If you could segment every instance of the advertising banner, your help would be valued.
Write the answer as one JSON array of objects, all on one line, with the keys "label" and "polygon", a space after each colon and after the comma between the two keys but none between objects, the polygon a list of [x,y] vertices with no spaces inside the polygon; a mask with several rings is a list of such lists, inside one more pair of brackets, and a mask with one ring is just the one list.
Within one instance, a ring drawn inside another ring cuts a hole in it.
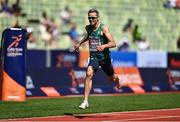
[{"label": "advertising banner", "polygon": [[111,54],[112,61],[112,65],[115,67],[133,67],[137,65],[137,59],[136,52],[126,52],[112,51]]},{"label": "advertising banner", "polygon": [[[180,89],[180,74],[179,70],[168,70],[165,68],[143,68],[129,67],[126,67],[122,68],[115,68],[115,71],[118,75],[122,83],[122,87],[118,90],[115,83],[109,80],[105,73],[100,69],[95,73],[93,77],[92,84],[91,94],[118,93],[144,93],[151,92],[174,91],[179,91]],[[33,71],[32,69],[28,70],[27,77],[26,87],[27,89],[27,96],[55,96],[78,95],[83,95],[84,93],[84,84],[86,73],[86,68],[67,68],[64,67],[60,68],[43,68],[37,69]]]},{"label": "advertising banner", "polygon": [[25,72],[26,66],[26,44],[27,34],[26,30],[19,28],[10,28],[3,31],[2,41],[1,46],[2,46],[1,50],[2,68],[2,92],[2,100],[9,101],[25,101],[26,97],[26,87],[25,89],[26,81],[26,70]]},{"label": "advertising banner", "polygon": [[[26,85],[27,89],[27,96],[60,96],[78,94],[84,94],[84,83],[86,75],[86,68],[66,68],[60,67],[62,68],[43,68],[37,69],[33,71],[32,70],[28,70],[27,77],[27,81]],[[124,85],[121,89],[117,89],[116,87],[116,83],[113,82],[109,80],[105,73],[100,69],[95,73],[93,79],[93,83],[91,93],[93,94],[114,93],[143,93],[145,92],[142,86],[144,84],[139,74],[139,73],[138,69],[134,68],[124,68],[122,69],[116,69],[117,73],[121,73],[123,74],[119,74],[121,79],[122,77],[124,82],[123,85]]]},{"label": "advertising banner", "polygon": [[149,51],[144,51],[140,52],[137,52],[137,66],[141,68],[167,68],[167,53],[165,52]]}]

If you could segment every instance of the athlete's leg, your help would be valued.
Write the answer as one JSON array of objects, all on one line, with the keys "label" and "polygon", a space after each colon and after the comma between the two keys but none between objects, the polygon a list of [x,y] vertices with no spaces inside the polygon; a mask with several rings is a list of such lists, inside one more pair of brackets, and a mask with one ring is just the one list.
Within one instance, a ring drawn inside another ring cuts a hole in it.
[{"label": "athlete's leg", "polygon": [[93,68],[92,66],[88,66],[86,74],[85,85],[84,98],[84,100],[88,100],[89,95],[92,87],[92,78],[94,73]]},{"label": "athlete's leg", "polygon": [[111,81],[116,83],[116,86],[119,90],[122,86],[122,84],[117,74],[114,73],[113,75],[109,76],[108,77],[110,81],[111,79]]},{"label": "athlete's leg", "polygon": [[97,61],[95,60],[91,60],[87,69],[85,81],[84,85],[85,84],[84,96],[84,100],[80,106],[78,107],[84,109],[88,107],[89,107],[88,98],[89,97],[92,86],[92,79],[93,75],[97,70],[99,65]]},{"label": "athlete's leg", "polygon": [[115,74],[113,67],[111,63],[111,59],[106,59],[108,60],[104,60],[103,62],[100,62],[100,64],[102,68],[103,71],[105,72],[109,79],[110,80],[116,83],[117,84],[117,88],[120,88],[121,86],[120,80],[117,74]]},{"label": "athlete's leg", "polygon": [[89,107],[88,99],[92,86],[92,78],[94,73],[93,68],[92,66],[88,66],[86,74],[85,83],[84,82],[85,86],[84,95],[84,99],[80,106],[79,107],[79,108],[84,109],[88,107]]}]

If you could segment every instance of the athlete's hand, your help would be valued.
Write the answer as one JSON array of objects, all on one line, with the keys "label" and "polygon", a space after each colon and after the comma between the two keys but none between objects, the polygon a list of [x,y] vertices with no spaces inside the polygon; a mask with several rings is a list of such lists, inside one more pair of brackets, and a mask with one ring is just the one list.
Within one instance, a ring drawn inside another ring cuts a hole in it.
[{"label": "athlete's hand", "polygon": [[99,52],[102,52],[105,48],[105,46],[103,45],[98,46],[96,47]]}]

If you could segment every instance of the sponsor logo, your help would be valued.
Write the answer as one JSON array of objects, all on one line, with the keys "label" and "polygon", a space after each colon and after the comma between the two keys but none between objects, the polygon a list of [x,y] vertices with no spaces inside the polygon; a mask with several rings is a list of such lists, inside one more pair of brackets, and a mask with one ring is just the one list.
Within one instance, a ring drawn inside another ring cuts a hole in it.
[{"label": "sponsor logo", "polygon": [[22,35],[17,35],[19,36],[12,36],[13,42],[8,46],[7,51],[7,56],[9,57],[13,57],[22,56],[23,54],[23,48],[18,48],[18,46],[20,42],[22,39]]},{"label": "sponsor logo", "polygon": [[20,44],[19,43],[22,39],[22,35],[17,35],[19,36],[12,36],[13,41],[8,47],[8,49],[13,48],[11,47],[16,47]]}]

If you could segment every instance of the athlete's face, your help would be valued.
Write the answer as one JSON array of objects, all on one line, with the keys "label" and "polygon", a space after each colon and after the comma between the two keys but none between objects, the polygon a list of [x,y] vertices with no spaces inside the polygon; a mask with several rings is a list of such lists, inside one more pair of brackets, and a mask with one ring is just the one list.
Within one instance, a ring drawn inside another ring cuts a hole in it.
[{"label": "athlete's face", "polygon": [[98,18],[95,12],[90,13],[88,14],[88,18],[90,25],[96,25],[98,21]]}]

